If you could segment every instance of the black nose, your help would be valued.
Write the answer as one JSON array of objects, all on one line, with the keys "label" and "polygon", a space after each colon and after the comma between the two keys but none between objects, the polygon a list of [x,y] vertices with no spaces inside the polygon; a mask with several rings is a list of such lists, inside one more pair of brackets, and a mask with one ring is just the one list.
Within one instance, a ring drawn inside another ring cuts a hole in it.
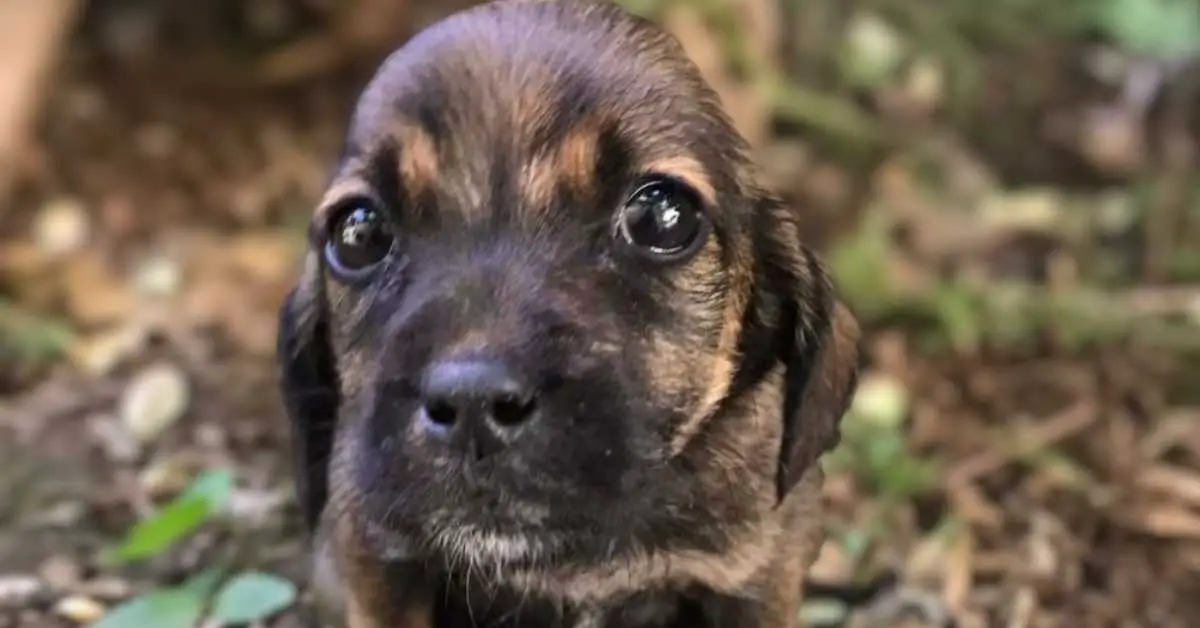
[{"label": "black nose", "polygon": [[[423,386],[424,413],[431,424],[464,432],[477,439],[500,439],[533,416],[537,401],[530,386],[510,368],[495,360],[476,359],[447,361],[435,364],[427,373]],[[476,443],[476,447],[488,447],[488,442]]]}]

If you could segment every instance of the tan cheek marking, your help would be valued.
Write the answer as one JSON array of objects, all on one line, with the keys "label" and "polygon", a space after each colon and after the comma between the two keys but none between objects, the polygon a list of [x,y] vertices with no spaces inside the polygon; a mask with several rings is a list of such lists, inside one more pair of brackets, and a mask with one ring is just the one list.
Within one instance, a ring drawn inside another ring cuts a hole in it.
[{"label": "tan cheek marking", "polygon": [[745,255],[741,254],[742,247],[739,242],[732,242],[733,258],[727,271],[728,281],[727,293],[721,319],[722,323],[716,352],[711,358],[711,364],[704,394],[698,406],[688,420],[679,426],[671,441],[671,456],[680,454],[696,433],[705,420],[712,415],[717,406],[728,393],[735,373],[737,360],[737,344],[741,331],[743,314],[747,306],[751,289],[749,271],[750,264]]},{"label": "tan cheek marking", "polygon": [[737,360],[737,343],[741,333],[743,316],[748,304],[750,292],[752,288],[748,262],[738,251],[741,247],[735,246],[734,258],[729,269],[729,284],[717,354],[714,364],[710,388],[702,404],[702,412],[706,414],[711,413],[715,406],[727,393],[731,384]]},{"label": "tan cheek marking", "polygon": [[643,171],[660,173],[675,177],[691,186],[700,196],[705,203],[711,206],[717,204],[716,192],[703,165],[693,157],[685,155],[681,155],[652,161],[644,165]]}]

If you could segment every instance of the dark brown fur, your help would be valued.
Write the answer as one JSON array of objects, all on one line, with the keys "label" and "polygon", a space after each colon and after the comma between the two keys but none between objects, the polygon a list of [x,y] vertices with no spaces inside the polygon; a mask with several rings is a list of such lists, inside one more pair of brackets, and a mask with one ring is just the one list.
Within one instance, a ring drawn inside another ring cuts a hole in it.
[{"label": "dark brown fur", "polygon": [[[316,537],[315,587],[327,610],[353,628],[557,627],[598,628],[736,627],[791,628],[821,533],[819,456],[837,442],[837,424],[856,385],[858,329],[819,263],[798,239],[799,216],[758,186],[756,169],[714,94],[672,36],[602,0],[504,0],[459,13],[425,30],[386,61],[359,101],[340,165],[312,224],[313,252],[281,315],[280,348],[284,394],[294,426],[299,499]],[[483,476],[463,480],[473,472],[414,426],[405,386],[434,360],[479,354],[503,356],[566,382],[548,400],[547,419]],[[667,174],[687,184],[707,208],[712,231],[701,248],[684,262],[654,265],[624,257],[604,240],[630,182],[647,173]],[[321,254],[336,209],[349,197],[374,198],[400,226],[401,250],[365,282],[344,282],[331,275]]]}]

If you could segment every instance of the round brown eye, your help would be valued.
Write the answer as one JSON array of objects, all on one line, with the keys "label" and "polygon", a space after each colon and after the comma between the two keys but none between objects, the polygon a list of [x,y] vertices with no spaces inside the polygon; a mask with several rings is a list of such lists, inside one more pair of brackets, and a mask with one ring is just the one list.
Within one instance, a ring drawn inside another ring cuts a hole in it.
[{"label": "round brown eye", "polygon": [[347,274],[356,274],[366,270],[382,261],[391,250],[393,238],[380,212],[368,203],[358,203],[346,208],[334,221],[326,246],[326,256],[329,263],[335,270]]},{"label": "round brown eye", "polygon": [[627,243],[658,258],[674,259],[690,253],[706,234],[705,217],[701,210],[700,202],[690,190],[681,184],[667,178],[655,178],[638,187],[622,207],[618,222],[618,229],[621,236]]}]

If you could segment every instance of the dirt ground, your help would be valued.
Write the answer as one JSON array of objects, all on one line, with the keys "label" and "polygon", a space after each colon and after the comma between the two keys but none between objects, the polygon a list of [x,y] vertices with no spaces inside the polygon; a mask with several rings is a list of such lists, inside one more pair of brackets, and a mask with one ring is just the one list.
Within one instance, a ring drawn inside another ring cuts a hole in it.
[{"label": "dirt ground", "polygon": [[[70,595],[112,604],[157,583],[177,582],[205,564],[255,566],[305,583],[301,531],[289,490],[286,427],[275,388],[273,357],[276,309],[299,267],[305,222],[336,155],[352,101],[388,46],[447,10],[380,0],[358,0],[392,17],[324,24],[335,3],[307,2],[213,2],[205,11],[132,0],[94,1],[69,40],[12,191],[0,206],[0,327],[20,330],[20,340],[0,352],[0,627],[72,626],[55,605]],[[1200,242],[1200,205],[1184,203],[1172,227],[1136,226],[1090,246],[1013,226],[1045,205],[1099,204],[1112,181],[1133,187],[1122,168],[1097,167],[1094,151],[1070,150],[1043,137],[1045,120],[1071,119],[1102,92],[1083,82],[1028,105],[1000,95],[961,117],[923,115],[918,101],[878,92],[868,108],[873,118],[923,137],[925,153],[951,179],[928,186],[907,154],[884,146],[851,116],[834,137],[856,149],[831,150],[829,137],[762,111],[760,98],[716,66],[711,35],[682,11],[668,17],[760,149],[769,176],[810,215],[811,237],[831,257],[840,242],[861,241],[882,212],[903,253],[888,249],[885,273],[911,293],[926,291],[948,270],[994,283],[1015,276],[1050,295],[1073,294],[1076,284],[1100,285],[1078,310],[1133,312],[1105,334],[1032,321],[1016,341],[965,342],[983,332],[941,300],[934,315],[872,301],[872,285],[854,288],[868,328],[866,387],[878,404],[883,391],[902,390],[901,421],[881,427],[832,468],[826,492],[831,538],[813,572],[828,581],[853,582],[884,572],[898,574],[900,587],[888,595],[926,611],[906,619],[881,604],[855,612],[851,625],[928,625],[944,614],[966,627],[1180,627],[1200,625],[1200,362],[1199,277],[1159,271],[1163,246],[1188,249]],[[123,570],[104,570],[94,556],[201,469],[230,465],[238,476],[232,524],[210,526],[167,554]],[[137,425],[124,407],[132,387],[156,369],[183,377],[185,411],[167,425]],[[1063,78],[1046,67],[1066,52],[1040,51],[1037,57],[1009,57],[985,71],[999,83],[1022,67],[1052,84]],[[1003,188],[1038,191],[995,201],[1009,218],[952,210]],[[1118,284],[1092,282],[1089,265],[1102,257],[1135,278]],[[1144,180],[1168,186],[1171,162],[1153,161]],[[36,594],[20,596],[4,587],[27,579],[41,583]],[[1015,153],[993,126],[1029,141]],[[879,455],[895,428],[899,451]],[[300,625],[291,610],[271,625]],[[925,479],[908,478],[909,469],[929,469]],[[749,11],[745,20],[772,20]]]}]

